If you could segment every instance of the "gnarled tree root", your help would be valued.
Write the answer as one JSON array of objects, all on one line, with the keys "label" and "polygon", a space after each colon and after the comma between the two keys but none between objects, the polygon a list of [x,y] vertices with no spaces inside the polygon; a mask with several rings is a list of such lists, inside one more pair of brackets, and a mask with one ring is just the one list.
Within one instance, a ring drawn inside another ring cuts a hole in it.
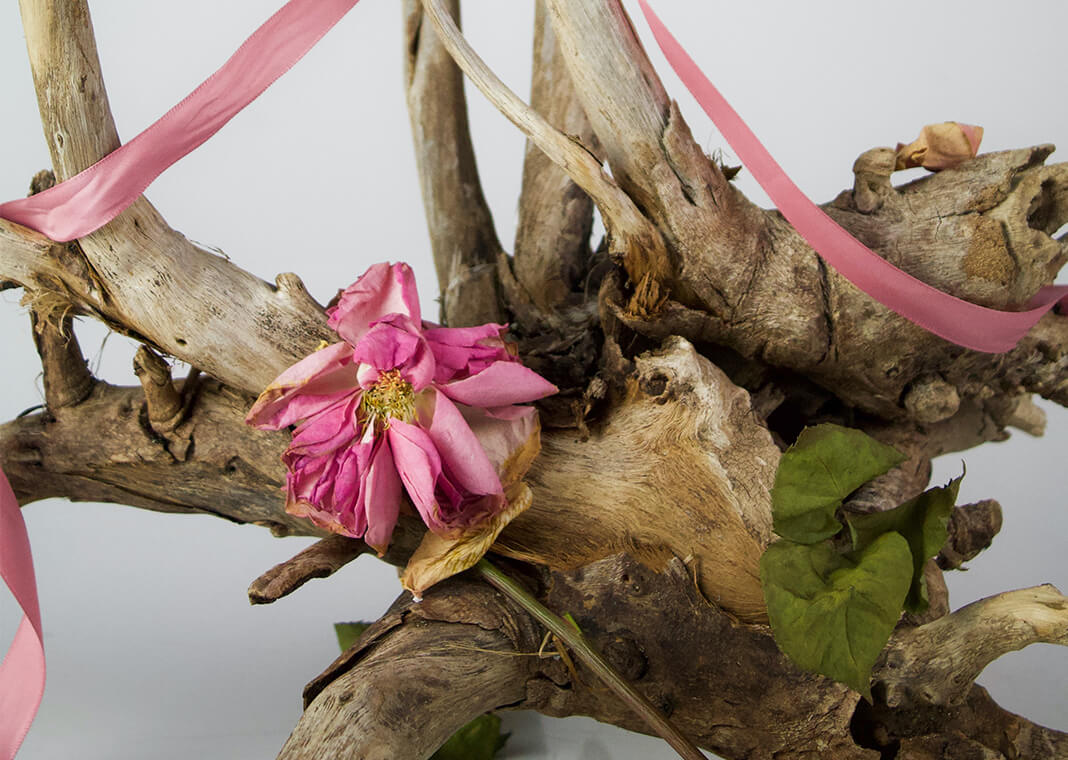
[{"label": "gnarled tree root", "polygon": [[[545,572],[530,580],[543,602],[557,613],[569,613],[609,661],[698,744],[727,758],[879,759],[881,750],[898,746],[916,749],[954,742],[973,748],[970,757],[1050,758],[1052,749],[1064,747],[1068,737],[1001,710],[977,686],[959,708],[934,708],[909,701],[892,708],[879,701],[873,708],[846,686],[799,670],[779,652],[766,627],[740,624],[699,595],[690,566],[675,558],[660,573],[623,554],[568,573]],[[523,613],[474,579],[456,578],[434,587],[420,605],[402,595],[388,613],[306,690],[307,709],[280,757],[395,758],[425,757],[452,731],[486,710],[506,708],[533,709],[552,716],[585,715],[632,730],[645,731],[641,720],[615,699],[579,661],[572,667],[558,658],[539,655],[542,633]],[[944,756],[902,753],[903,757]]]}]

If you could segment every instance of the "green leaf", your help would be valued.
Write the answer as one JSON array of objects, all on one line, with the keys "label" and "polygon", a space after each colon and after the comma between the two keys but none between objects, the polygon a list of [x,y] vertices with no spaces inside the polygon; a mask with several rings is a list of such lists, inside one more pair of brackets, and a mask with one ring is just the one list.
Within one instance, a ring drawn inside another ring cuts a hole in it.
[{"label": "green leaf", "polygon": [[906,538],[912,555],[913,569],[912,583],[905,603],[905,610],[914,613],[925,612],[929,603],[926,583],[923,573],[924,563],[939,552],[947,540],[947,525],[958,495],[963,474],[943,487],[932,488],[891,510],[871,514],[850,516],[847,520],[855,550],[860,550],[868,546],[881,535],[894,530]]},{"label": "green leaf", "polygon": [[335,623],[334,626],[335,631],[341,651],[344,652],[353,646],[362,634],[371,624],[367,622],[348,622],[344,623]]},{"label": "green leaf", "polygon": [[842,528],[834,514],[844,499],[861,485],[900,464],[906,457],[895,449],[877,441],[861,431],[830,424],[824,424],[804,429],[797,440],[781,457],[772,493],[774,529],[780,536],[799,543],[812,544],[834,535]]},{"label": "green leaf", "polygon": [[907,541],[899,534],[891,532],[879,537],[852,559],[836,553],[829,542],[811,545],[780,541],[771,545],[761,558],[761,578],[774,637],[781,650],[801,667],[847,684],[870,699],[870,672],[899,618],[912,576],[912,561]]},{"label": "green leaf", "polygon": [[501,734],[500,729],[501,719],[493,714],[486,714],[475,719],[459,730],[431,756],[431,760],[491,760],[504,745],[510,734]]}]

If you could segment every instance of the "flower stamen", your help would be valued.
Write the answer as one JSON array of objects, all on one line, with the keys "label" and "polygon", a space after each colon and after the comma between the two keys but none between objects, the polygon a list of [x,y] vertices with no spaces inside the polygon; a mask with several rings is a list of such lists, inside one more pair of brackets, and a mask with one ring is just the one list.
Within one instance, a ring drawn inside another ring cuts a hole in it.
[{"label": "flower stamen", "polygon": [[413,386],[401,377],[399,370],[394,369],[380,374],[378,381],[363,392],[359,408],[360,416],[366,424],[387,427],[389,419],[394,418],[407,423],[415,417],[415,396]]}]

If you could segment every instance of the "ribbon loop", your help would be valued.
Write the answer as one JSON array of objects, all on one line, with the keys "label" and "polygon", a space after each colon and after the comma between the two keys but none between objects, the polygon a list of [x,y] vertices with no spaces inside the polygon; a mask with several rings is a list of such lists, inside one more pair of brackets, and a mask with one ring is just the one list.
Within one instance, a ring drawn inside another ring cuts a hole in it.
[{"label": "ribbon loop", "polygon": [[10,590],[23,611],[24,616],[0,668],[0,760],[11,760],[15,755],[32,723],[43,695],[45,680],[45,662],[41,621],[34,571],[28,536],[18,503],[5,475],[0,470],[0,577]]}]

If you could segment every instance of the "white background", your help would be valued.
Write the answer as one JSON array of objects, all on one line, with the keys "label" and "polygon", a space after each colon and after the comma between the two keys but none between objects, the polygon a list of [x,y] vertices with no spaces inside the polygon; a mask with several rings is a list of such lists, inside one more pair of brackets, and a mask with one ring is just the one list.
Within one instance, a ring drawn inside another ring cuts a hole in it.
[{"label": "white background", "polygon": [[[120,506],[49,501],[25,509],[36,561],[49,661],[49,679],[42,709],[22,751],[22,759],[273,758],[300,713],[300,688],[336,655],[333,621],[376,618],[400,590],[393,570],[367,558],[273,606],[249,608],[244,589],[257,574],[300,550],[307,542],[202,517],[158,515]],[[1068,6],[1058,2],[787,2],[783,0],[708,3],[657,0],[654,6],[803,189],[822,202],[851,184],[851,162],[865,148],[911,140],[924,123],[953,119],[986,126],[985,151],[1068,140],[1068,111],[1063,103],[1063,38]],[[147,193],[173,226],[197,241],[220,247],[239,265],[265,278],[295,269],[321,301],[376,261],[407,259],[418,273],[426,313],[435,314],[433,274],[402,96],[401,13],[395,1],[364,0],[308,57],[206,145],[157,180]],[[129,139],[187,94],[279,6],[279,0],[210,1],[96,0],[91,5],[111,104],[123,139]],[[1011,441],[968,453],[962,499],[999,498],[1007,523],[992,549],[950,580],[954,607],[998,591],[1050,581],[1067,590],[1063,463],[1068,413],[1049,405],[1049,434],[1040,441],[1018,434]],[[0,8],[0,199],[21,197],[34,171],[48,166],[15,2]],[[562,721],[506,714],[513,736],[504,758],[672,758],[665,744],[578,718]],[[1043,644],[999,660],[980,679],[1002,704],[1046,724],[1068,731],[1068,651]],[[514,235],[523,146],[518,132],[470,90],[473,129],[485,189],[506,247]],[[518,93],[528,92],[531,1],[466,0],[465,26],[477,49]],[[19,291],[7,291],[0,306],[1,420],[41,402],[39,372]],[[130,384],[133,346],[92,324],[81,324],[78,335],[100,378]],[[653,59],[706,151],[725,146],[655,51]],[[5,647],[18,622],[17,607],[0,591],[0,640]],[[938,464],[937,482],[959,473],[961,455]],[[743,171],[740,183],[757,202],[767,203]]]}]

